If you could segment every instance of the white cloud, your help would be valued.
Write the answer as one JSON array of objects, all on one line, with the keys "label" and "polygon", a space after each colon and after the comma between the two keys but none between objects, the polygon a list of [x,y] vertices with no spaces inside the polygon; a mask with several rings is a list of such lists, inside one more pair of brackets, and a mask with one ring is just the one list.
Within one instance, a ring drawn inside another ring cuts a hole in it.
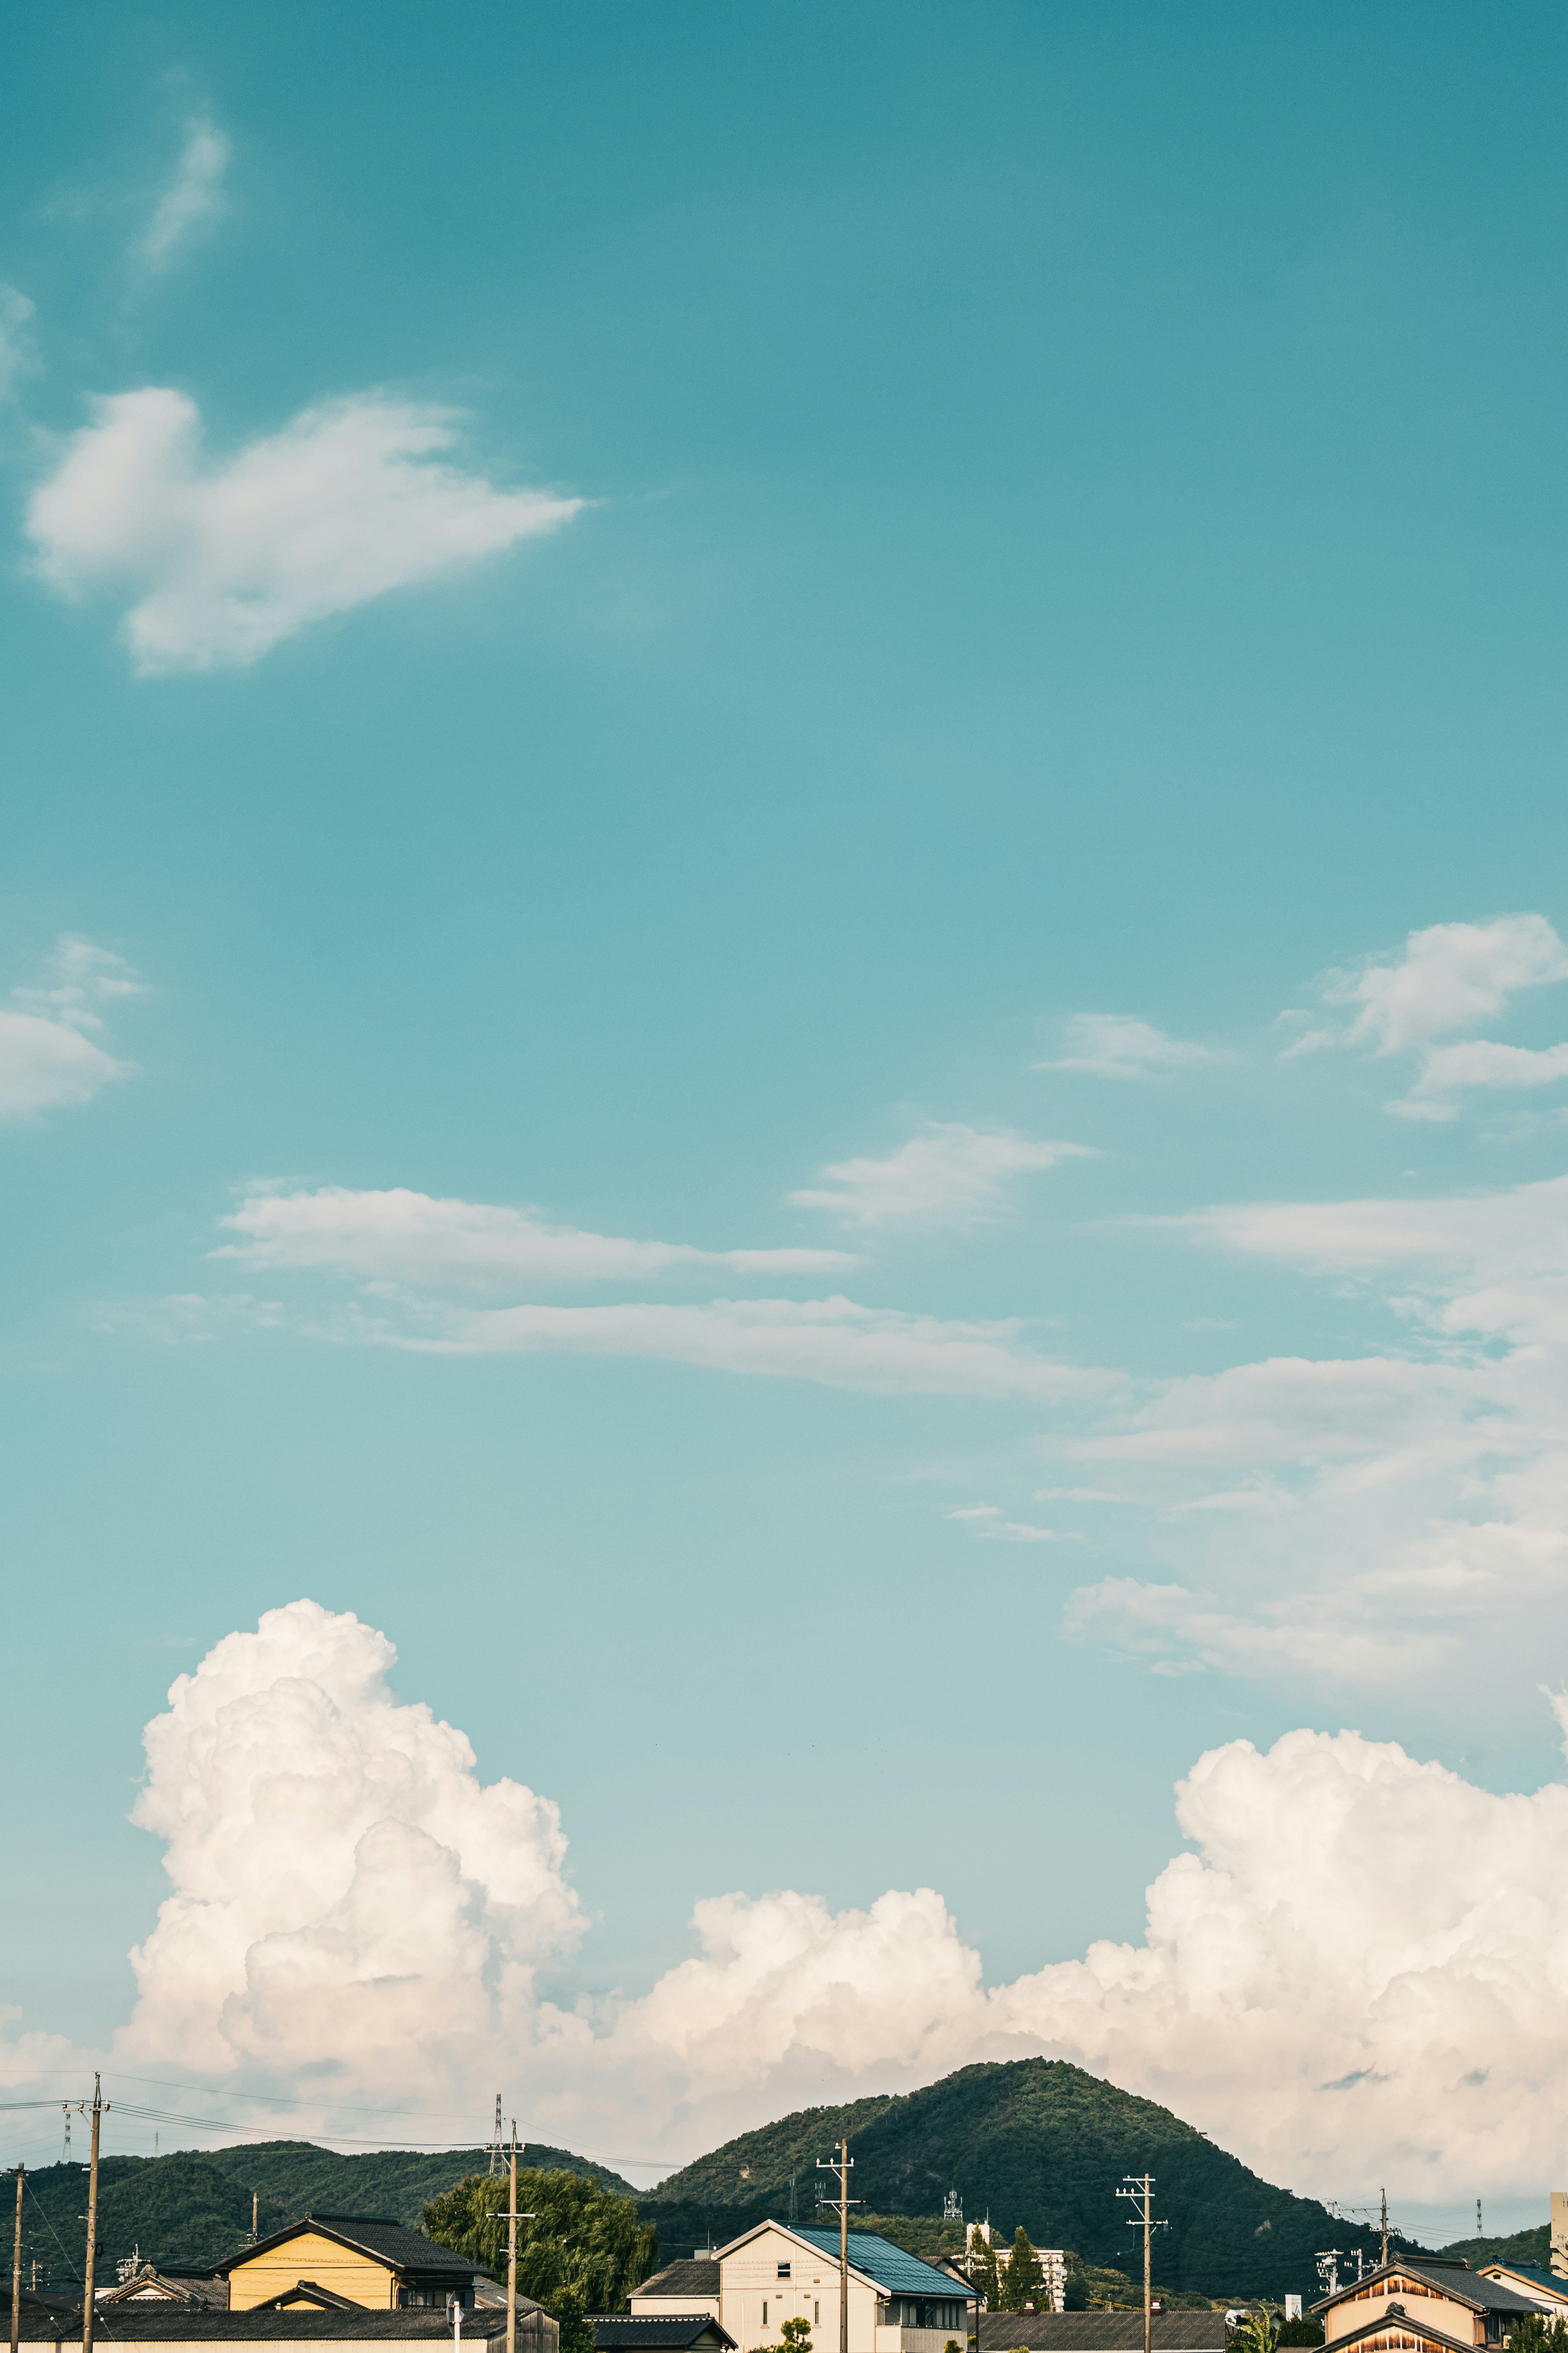
[{"label": "white cloud", "polygon": [[142,675],[245,667],[311,622],[347,610],[389,591],[468,566],[521,540],[558,530],[582,504],[531,491],[506,491],[438,457],[458,443],[453,413],[367,394],[312,408],[221,464],[205,461],[196,404],[174,388],[150,387],[95,400],[92,422],[68,440],[56,470],[30,499],[26,525],[41,578],[65,597],[115,592],[132,600],[121,629]]},{"label": "white cloud", "polygon": [[557,1807],[511,1780],[481,1785],[467,1736],[388,1689],[394,1646],[374,1629],[303,1599],[264,1614],[256,1633],[232,1633],[171,1688],[168,1710],[146,1727],[147,1778],[132,1819],[164,1840],[171,1892],[148,1938],[132,1956],[140,1993],[116,2055],[178,2057],[186,2068],[330,2071],[355,2082],[393,2080],[416,2098],[453,2089],[499,2032],[527,2031],[535,1965],[570,1949],[584,1924],[577,1899],[563,1877],[565,1848]]},{"label": "white cloud", "polygon": [[840,1295],[817,1300],[721,1299],[692,1306],[637,1302],[595,1307],[527,1305],[374,1321],[369,1314],[339,1326],[340,1336],[445,1354],[563,1353],[637,1357],[731,1373],[790,1377],[873,1392],[1049,1398],[1104,1388],[1108,1377],[1039,1356],[1022,1345],[1020,1325],[1013,1322],[958,1322],[863,1305]]},{"label": "white cloud", "polygon": [[1397,960],[1370,958],[1353,969],[1331,971],[1321,985],[1325,1004],[1352,1008],[1352,1018],[1343,1030],[1311,1029],[1283,1050],[1281,1060],[1334,1045],[1366,1046],[1377,1056],[1416,1055],[1418,1075],[1405,1094],[1385,1105],[1394,1114],[1415,1121],[1444,1122],[1456,1118],[1464,1091],[1533,1089],[1568,1078],[1568,1045],[1537,1050],[1484,1039],[1440,1046],[1434,1041],[1501,1013],[1519,991],[1568,980],[1568,949],[1543,915],[1524,913],[1496,918],[1487,923],[1441,923],[1410,934]]},{"label": "white cloud", "polygon": [[1325,1002],[1355,1008],[1349,1033],[1351,1042],[1370,1045],[1381,1055],[1407,1052],[1500,1012],[1518,990],[1568,979],[1568,951],[1549,922],[1537,913],[1501,916],[1485,923],[1439,923],[1410,934],[1397,962],[1368,961],[1356,970],[1331,973],[1322,988]]},{"label": "white cloud", "polygon": [[962,1221],[1002,1208],[1018,1179],[1069,1158],[1093,1156],[1091,1148],[1072,1144],[1030,1140],[1005,1131],[979,1131],[961,1123],[936,1124],[882,1158],[862,1156],[823,1167],[816,1186],[791,1193],[794,1204],[833,1211],[849,1223],[868,1227],[908,1221],[936,1223]]},{"label": "white cloud", "polygon": [[[135,1819],[165,1841],[171,1894],[136,1955],[139,2000],[110,2061],[129,2070],[158,2061],[321,2105],[281,2112],[287,2130],[332,2133],[331,2102],[384,2100],[394,2076],[403,2105],[485,2115],[495,2082],[527,2077],[538,2136],[570,2145],[683,2160],[726,2135],[807,2103],[910,2086],[976,2059],[1061,2055],[1173,2108],[1268,2177],[1320,2197],[1340,2190],[1347,2147],[1373,2181],[1387,2174],[1414,2200],[1535,2190],[1555,2163],[1568,2068],[1560,2023],[1568,1994],[1568,1784],[1501,1796],[1358,1732],[1290,1731],[1264,1754],[1241,1739],[1205,1753],[1177,1788],[1176,1823],[1188,1843],[1153,1879],[1140,1941],[1107,1942],[985,1991],[981,1960],[932,1887],[890,1891],[837,1914],[809,1892],[715,1893],[695,1905],[695,1950],[637,2000],[542,2002],[535,1977],[543,1963],[563,1977],[582,1925],[555,1807],[511,1780],[485,1785],[465,1736],[389,1689],[393,1646],[371,1627],[299,1600],[216,1645],[147,1729],[148,1778]],[[49,2037],[6,2037],[0,2069],[15,2094],[74,2057]]]},{"label": "white cloud", "polygon": [[46,984],[15,989],[0,1009],[0,1119],[27,1119],[47,1110],[85,1104],[110,1081],[126,1075],[131,1066],[117,1060],[87,1033],[103,1029],[100,1005],[141,993],[142,986],[122,958],[83,939],[67,934],[58,941]]},{"label": "white cloud", "polygon": [[169,267],[186,245],[215,221],[224,207],[223,182],[231,153],[230,140],[207,119],[196,119],[187,125],[184,144],[172,177],[161,196],[148,227],[138,247],[138,257],[145,269],[158,272]]},{"label": "white cloud", "polygon": [[1076,1532],[1063,1532],[1006,1519],[997,1505],[979,1505],[952,1510],[944,1514],[951,1521],[973,1524],[973,1532],[976,1536],[986,1540],[1033,1543],[1079,1542],[1083,1540]]},{"label": "white cloud", "polygon": [[1110,1426],[1059,1443],[1069,1459],[1115,1463],[1150,1507],[1154,1561],[1146,1578],[1116,1577],[1075,1595],[1068,1616],[1074,1632],[1164,1668],[1195,1664],[1250,1675],[1308,1675],[1322,1689],[1358,1683],[1415,1694],[1454,1721],[1486,1722],[1515,1683],[1521,1624],[1536,1642],[1568,1639],[1568,1177],[1489,1194],[1433,1199],[1237,1205],[1168,1222],[1215,1245],[1372,1293],[1401,1327],[1401,1346],[1356,1357],[1280,1357],[1164,1383]]},{"label": "white cloud", "polygon": [[1120,1079],[1138,1079],[1170,1075],[1179,1071],[1208,1066],[1233,1059],[1226,1051],[1174,1038],[1139,1019],[1121,1015],[1080,1014],[1064,1024],[1064,1039],[1069,1051],[1063,1057],[1036,1064],[1039,1070],[1078,1071]]},{"label": "white cloud", "polygon": [[801,1248],[710,1250],[686,1244],[635,1240],[547,1223],[535,1210],[430,1197],[405,1187],[361,1191],[336,1186],[293,1194],[258,1185],[221,1224],[244,1238],[210,1254],[271,1270],[315,1271],[356,1280],[492,1292],[525,1282],[570,1283],[654,1275],[694,1268],[780,1274],[840,1269],[856,1263],[852,1255],[833,1250]]}]

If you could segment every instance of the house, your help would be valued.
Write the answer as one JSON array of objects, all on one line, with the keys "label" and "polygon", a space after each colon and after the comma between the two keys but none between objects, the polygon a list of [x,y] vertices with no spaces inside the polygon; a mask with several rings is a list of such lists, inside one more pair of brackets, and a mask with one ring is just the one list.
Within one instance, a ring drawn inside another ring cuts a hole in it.
[{"label": "house", "polygon": [[707,2310],[684,2315],[586,2315],[587,2325],[593,2329],[597,2353],[735,2353],[735,2340]]},{"label": "house", "polygon": [[226,2284],[206,2273],[183,2270],[163,2271],[141,2262],[128,2278],[116,2286],[98,2293],[94,2302],[98,2306],[121,2305],[129,2301],[163,2301],[227,2309]]},{"label": "house", "polygon": [[395,2219],[313,2213],[256,2242],[211,2270],[213,2277],[226,2280],[229,2310],[437,2310],[444,2314],[453,2300],[472,2310],[481,2267],[416,2232]]},{"label": "house", "polygon": [[[837,2231],[809,2229],[768,2221],[758,2224],[705,2258],[672,2264],[643,2284],[630,2298],[633,2316],[685,2316],[706,2310],[721,2324],[742,2353],[778,2344],[784,2321],[805,2317],[816,2344],[828,2353],[839,2344],[839,2245]],[[873,2233],[853,2231],[848,2233],[848,2353],[942,2353],[950,2339],[963,2346],[970,2331],[969,2311],[975,2300],[964,2284]]]},{"label": "house", "polygon": [[1479,2266],[1479,2275],[1513,2289],[1519,2294],[1538,2299],[1542,2308],[1560,2317],[1568,2316],[1568,2280],[1542,2268],[1522,2264],[1497,2263]]},{"label": "house", "polygon": [[[1077,2313],[986,2313],[980,2321],[978,2353],[1014,2353],[1014,2348],[1027,2348],[1029,2353],[1142,2353],[1143,2318],[1142,2307]],[[1152,2353],[1224,2353],[1229,2333],[1222,2312],[1185,2311],[1153,2314],[1151,2324]]]},{"label": "house", "polygon": [[[225,2311],[183,2306],[163,2298],[124,2303],[100,2317],[96,2345],[107,2353],[110,2345],[178,2348],[178,2353],[376,2353],[376,2348],[426,2348],[428,2353],[446,2353],[454,2347],[454,2319],[432,2306],[326,2311],[304,2307]],[[53,2353],[81,2353],[81,2316],[28,2312],[25,2301],[20,2342]],[[466,2344],[473,2353],[505,2353],[505,2310],[491,2308],[470,2312],[459,2307],[454,2318],[461,2333],[457,2352]],[[519,2353],[559,2353],[559,2326],[535,2305],[525,2310],[520,2298],[517,2326]]]},{"label": "house", "polygon": [[1513,2322],[1523,2315],[1542,2311],[1543,2303],[1471,2270],[1460,2260],[1422,2254],[1417,2258],[1400,2256],[1311,2307],[1323,2320],[1326,2345],[1358,2353],[1452,2353],[1452,2348],[1505,2347]]}]

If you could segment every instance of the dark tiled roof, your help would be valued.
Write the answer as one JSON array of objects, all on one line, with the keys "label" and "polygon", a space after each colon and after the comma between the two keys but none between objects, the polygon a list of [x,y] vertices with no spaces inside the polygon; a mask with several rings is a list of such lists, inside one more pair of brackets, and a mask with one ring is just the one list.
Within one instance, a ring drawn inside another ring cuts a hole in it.
[{"label": "dark tiled roof", "polygon": [[717,2261],[695,2258],[673,2262],[631,2292],[635,2295],[696,2298],[719,2295],[721,2291],[721,2267]]},{"label": "dark tiled roof", "polygon": [[[1027,2347],[1034,2353],[1142,2353],[1143,2316],[1140,2309],[1073,2313],[987,2313],[980,2317],[979,2353],[1010,2353],[1010,2348]],[[1223,2312],[1186,2312],[1154,2314],[1151,2319],[1152,2353],[1204,2353],[1226,2347],[1227,2333]]]},{"label": "dark tiled roof", "polygon": [[281,2247],[302,2232],[316,2229],[376,2258],[398,2271],[468,2282],[480,2266],[417,2233],[393,2218],[358,2216],[331,2213],[310,2213],[213,2267],[216,2273],[226,2274],[258,2254]]},{"label": "dark tiled roof", "polygon": [[1556,2299],[1568,2299],[1568,2280],[1539,2266],[1500,2261],[1498,2264],[1486,2266],[1487,2270],[1496,2269],[1506,2273],[1510,2279],[1520,2279],[1540,2287]]},{"label": "dark tiled roof", "polygon": [[595,2334],[595,2345],[605,2353],[677,2353],[700,2342],[722,2348],[736,2347],[736,2339],[706,2312],[676,2316],[588,2315],[586,2318]]},{"label": "dark tiled roof", "polygon": [[[434,2307],[398,2310],[324,2312],[310,2309],[236,2312],[196,2309],[163,2302],[139,2306],[132,2303],[100,2309],[95,2317],[95,2343],[106,2348],[114,2343],[229,2346],[391,2342],[452,2343],[452,2325],[444,2309]],[[504,2309],[465,2311],[461,2327],[464,2342],[505,2337]],[[30,2321],[25,2315],[21,2333],[26,2341],[79,2342],[79,2319],[65,2327],[56,2319]]]},{"label": "dark tiled roof", "polygon": [[[875,2233],[850,2231],[847,2235],[848,2263],[889,2294],[952,2298],[958,2292],[955,2281]],[[792,2234],[817,2249],[836,2264],[839,2258],[838,2232],[795,2227]],[[773,2225],[776,2228],[791,2229],[792,2225]]]},{"label": "dark tiled roof", "polygon": [[1540,2310],[1539,2305],[1527,2296],[1472,2271],[1463,2262],[1436,2259],[1424,2254],[1418,2258],[1399,2257],[1356,2282],[1348,2282],[1335,2294],[1310,2307],[1316,2314],[1342,2305],[1392,2277],[1405,2277],[1427,2283],[1441,2295],[1453,2297],[1472,2309],[1518,2315]]},{"label": "dark tiled roof", "polygon": [[356,2302],[310,2280],[302,2279],[254,2308],[258,2310],[280,2310],[304,2307],[313,2304],[319,2308],[339,2311],[350,2311],[366,2308]]}]

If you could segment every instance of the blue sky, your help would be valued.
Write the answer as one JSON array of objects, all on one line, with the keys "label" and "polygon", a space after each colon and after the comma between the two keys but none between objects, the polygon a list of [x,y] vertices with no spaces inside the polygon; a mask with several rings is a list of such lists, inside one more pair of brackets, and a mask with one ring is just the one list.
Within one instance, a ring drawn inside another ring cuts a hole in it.
[{"label": "blue sky", "polygon": [[[0,1999],[85,2047],[121,2021],[163,1880],[156,1841],[127,1824],[146,1723],[216,1641],[304,1595],[396,1643],[396,1684],[562,1809],[586,1936],[546,1978],[560,1996],[641,1995],[687,1952],[697,1898],[806,1889],[836,1911],[932,1885],[996,1984],[1143,1929],[1145,1887],[1179,1848],[1172,1784],[1216,1745],[1350,1726],[1497,1793],[1554,1778],[1563,1622],[1556,1328],[1540,1307],[1561,1265],[1563,1083],[1547,1057],[1564,1036],[1562,118],[1568,34],[1548,8],[936,7],[383,5],[21,10],[0,152],[7,477],[4,969],[16,1060],[0,1150],[10,1208],[3,1335],[16,1859]],[[1373,1243],[1331,1220],[1349,1201],[1379,1204]]]}]

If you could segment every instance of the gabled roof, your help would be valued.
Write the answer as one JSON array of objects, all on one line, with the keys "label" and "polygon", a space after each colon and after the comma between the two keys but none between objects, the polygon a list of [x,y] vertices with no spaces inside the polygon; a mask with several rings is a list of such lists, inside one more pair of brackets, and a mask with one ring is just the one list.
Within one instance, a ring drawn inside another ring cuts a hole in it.
[{"label": "gabled roof", "polygon": [[[1331,2295],[1317,2302],[1310,2309],[1320,2314],[1376,2288],[1379,2282],[1399,2277],[1418,2279],[1438,2295],[1448,2297],[1473,2311],[1520,2314],[1539,2310],[1539,2304],[1484,2274],[1472,2272],[1464,2262],[1422,2254],[1417,2257],[1402,2256],[1354,2281],[1348,2281]],[[1336,2345],[1349,2340],[1336,2337]]]},{"label": "gabled roof", "polygon": [[[851,2230],[847,2236],[850,2267],[889,2294],[952,2298],[958,2286],[955,2280],[877,2234]],[[838,2232],[797,2227],[789,2233],[837,2264],[839,2249]],[[775,2223],[773,2227],[789,2229]]]},{"label": "gabled roof", "polygon": [[[1141,2307],[1121,2310],[1072,2313],[994,2313],[981,2316],[978,2353],[1013,2353],[1013,2348],[1026,2347],[1033,2353],[1142,2353],[1143,2316]],[[1151,2319],[1152,2353],[1222,2353],[1228,2337],[1224,2311],[1155,2313]]]},{"label": "gabled roof", "polygon": [[258,2310],[285,2310],[303,2306],[320,2310],[352,2311],[366,2309],[356,2300],[346,2297],[312,2281],[301,2279],[253,2308]]},{"label": "gabled roof", "polygon": [[1399,2300],[1394,2299],[1379,2313],[1372,2316],[1363,2327],[1333,2339],[1335,2353],[1362,2343],[1380,2331],[1394,2328],[1415,2335],[1423,2344],[1444,2349],[1442,2353],[1475,2353],[1473,2340],[1460,2339],[1436,2328],[1423,2319],[1410,2316]]},{"label": "gabled roof", "polygon": [[721,2267],[716,2260],[694,2258],[672,2262],[632,2290],[633,2296],[656,2295],[670,2299],[679,2298],[717,2297],[721,2292]]},{"label": "gabled roof", "polygon": [[646,2316],[586,2314],[585,2319],[595,2335],[595,2346],[608,2353],[677,2353],[700,2342],[723,2348],[735,2348],[738,2341],[708,2312],[693,2314]]},{"label": "gabled roof", "polygon": [[393,2218],[311,2213],[247,2247],[213,2267],[215,2275],[227,2275],[236,2268],[309,2231],[320,2233],[397,2272],[468,2281],[482,2267],[429,2240]]},{"label": "gabled roof", "polygon": [[1556,2301],[1568,2301],[1568,2280],[1541,2267],[1521,2263],[1500,2262],[1480,2267],[1480,2275],[1502,2282],[1523,2282],[1526,2292],[1538,2288]]}]

